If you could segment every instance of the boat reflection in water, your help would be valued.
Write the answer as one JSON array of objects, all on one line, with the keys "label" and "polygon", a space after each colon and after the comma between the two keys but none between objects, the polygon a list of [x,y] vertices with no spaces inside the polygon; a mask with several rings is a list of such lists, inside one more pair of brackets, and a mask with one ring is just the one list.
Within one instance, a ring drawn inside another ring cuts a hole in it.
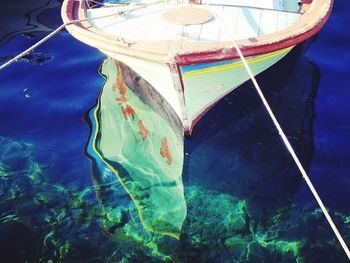
[{"label": "boat reflection in water", "polygon": [[[129,81],[133,81],[134,88],[142,81],[139,77],[133,74],[131,79],[127,68],[120,63],[108,58],[103,63],[101,72],[105,76],[106,80],[96,106],[89,114],[93,129],[90,140],[88,152],[93,158],[101,160],[116,176],[137,207],[140,218],[146,229],[152,232],[168,235],[178,238],[182,224],[186,216],[186,206],[182,181],[183,153],[183,141],[180,129],[176,130],[176,119],[172,120],[169,114],[160,114],[145,103],[136,94],[136,90],[129,89],[130,85]],[[154,94],[148,94],[152,102],[162,106],[166,102],[161,102],[159,97]]]},{"label": "boat reflection in water", "polygon": [[[98,198],[103,209],[102,228],[119,242],[117,259],[145,260],[149,257],[186,262],[215,262],[235,259],[249,262],[271,260],[282,262],[314,258],[315,249],[308,240],[308,233],[317,232],[320,244],[334,239],[328,229],[320,231],[319,226],[325,224],[317,209],[299,207],[291,201],[298,191],[301,178],[251,84],[247,83],[224,98],[197,124],[192,138],[184,139],[180,122],[165,101],[139,76],[125,65],[108,58],[102,64],[101,73],[106,79],[96,105],[89,114],[91,133],[86,152],[92,163],[92,176]],[[305,45],[296,48],[282,61],[259,76],[258,80],[264,88],[267,98],[306,168],[310,165],[313,150],[312,133],[313,111],[313,100],[318,86],[319,74],[316,67],[304,58]],[[335,255],[340,255],[335,242],[327,248]]]}]

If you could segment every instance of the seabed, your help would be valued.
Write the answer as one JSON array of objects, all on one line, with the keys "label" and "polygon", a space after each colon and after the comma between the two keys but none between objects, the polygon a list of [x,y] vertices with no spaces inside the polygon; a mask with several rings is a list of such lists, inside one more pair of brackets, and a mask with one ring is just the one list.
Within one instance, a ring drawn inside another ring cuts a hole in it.
[{"label": "seabed", "polygon": [[[87,114],[86,120],[90,128],[90,135],[85,152],[91,163],[91,186],[82,188],[75,177],[79,170],[72,172],[71,180],[57,180],[55,158],[52,153],[47,153],[45,157],[36,155],[38,145],[0,137],[0,257],[7,262],[341,262],[345,260],[343,252],[328,226],[320,209],[294,201],[301,184],[301,178],[284,148],[266,114],[249,84],[244,85],[221,101],[198,125],[191,139],[184,139],[181,134],[150,106],[145,104],[128,86],[125,91],[115,86],[118,81],[118,62],[107,58],[101,67],[101,73],[106,79],[96,104]],[[277,65],[286,67],[285,73],[275,74],[277,69],[272,69],[258,78],[265,83],[267,94],[277,115],[284,116],[286,129],[307,168],[311,160],[313,151],[312,145],[313,99],[317,90],[317,69],[302,56],[295,56],[297,51],[292,52],[289,63],[282,62]],[[346,238],[350,233],[350,217],[337,211],[329,211]],[[265,81],[268,75],[274,76],[270,82]]]}]

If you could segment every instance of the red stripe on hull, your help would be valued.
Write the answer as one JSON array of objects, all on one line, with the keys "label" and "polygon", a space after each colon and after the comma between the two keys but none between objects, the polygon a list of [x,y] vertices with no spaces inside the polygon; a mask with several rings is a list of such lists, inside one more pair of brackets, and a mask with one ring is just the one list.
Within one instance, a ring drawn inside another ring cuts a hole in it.
[{"label": "red stripe on hull", "polygon": [[[333,5],[333,0],[331,6],[326,16],[314,27],[310,30],[302,34],[270,44],[261,45],[252,47],[242,47],[241,50],[244,56],[246,57],[264,54],[265,53],[269,53],[296,45],[303,42],[318,33],[324,25],[330,16]],[[186,65],[190,65],[200,63],[205,63],[214,62],[220,60],[234,59],[239,58],[239,56],[235,48],[233,47],[228,49],[228,48],[195,53],[182,54],[175,56],[176,63],[180,66]],[[312,3],[312,0],[308,1]]]}]

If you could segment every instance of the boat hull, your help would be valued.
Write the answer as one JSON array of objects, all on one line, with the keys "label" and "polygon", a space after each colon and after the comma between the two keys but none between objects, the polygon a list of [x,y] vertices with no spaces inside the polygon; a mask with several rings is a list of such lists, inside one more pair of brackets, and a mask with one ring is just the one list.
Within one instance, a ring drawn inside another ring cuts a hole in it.
[{"label": "boat hull", "polygon": [[[143,81],[128,81],[129,88],[139,90],[140,96],[149,96],[150,93],[141,92],[142,88],[149,91],[150,87],[154,89],[155,93],[153,93],[154,100],[168,110],[172,110],[174,115],[173,119],[178,119],[183,127],[183,133],[188,136],[192,134],[193,129],[196,123],[204,116],[206,112],[222,98],[245,82],[250,79],[240,58],[188,65],[166,64],[153,62],[142,59],[112,53],[108,51],[100,50],[104,53],[132,69],[129,73],[131,79],[138,79],[142,78]],[[256,75],[267,69],[284,57],[293,47],[290,47],[264,54],[255,56],[247,57],[248,63],[254,75]],[[143,97],[149,101],[149,98]]]},{"label": "boat hull", "polygon": [[[203,63],[180,67],[181,71],[181,76],[184,86],[184,93],[186,104],[187,117],[188,117],[190,125],[187,129],[187,132],[191,134],[194,126],[207,111],[218,101],[223,97],[238,87],[245,82],[250,79],[249,75],[244,67],[243,62],[239,59],[230,59],[232,60],[227,60],[208,63]],[[293,47],[288,48],[265,54],[248,57],[247,61],[254,75],[256,75],[267,69],[284,57]]]}]

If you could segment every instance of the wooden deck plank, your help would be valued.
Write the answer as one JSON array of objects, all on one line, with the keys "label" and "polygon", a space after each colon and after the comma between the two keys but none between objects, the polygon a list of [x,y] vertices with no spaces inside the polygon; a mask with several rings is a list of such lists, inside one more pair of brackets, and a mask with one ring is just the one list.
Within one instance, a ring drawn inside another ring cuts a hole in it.
[{"label": "wooden deck plank", "polygon": [[239,14],[239,8],[235,7],[231,7],[225,6],[223,11],[219,36],[219,41],[230,41],[234,39],[234,35],[236,31],[237,27],[237,22]]},{"label": "wooden deck plank", "polygon": [[[121,15],[112,18],[111,23],[104,19],[95,20],[95,23],[99,24],[99,28],[103,29],[106,32],[117,36],[122,38],[131,39],[140,39],[141,37],[140,33],[143,31],[140,28],[143,20],[144,20],[143,14],[147,11],[144,9],[140,9],[132,12],[133,13],[128,13]],[[134,30],[130,30],[131,27]],[[116,12],[116,10],[113,11]]]},{"label": "wooden deck plank", "polygon": [[259,32],[262,11],[258,9],[256,9],[242,8],[240,11],[238,20],[237,21],[237,29],[234,36],[235,39],[241,39],[258,36]]},{"label": "wooden deck plank", "polygon": [[213,20],[202,25],[202,27],[199,40],[204,42],[211,41],[218,41],[222,15],[223,10],[223,6],[211,6],[207,8],[212,12],[212,13],[214,17]]},{"label": "wooden deck plank", "polygon": [[182,38],[182,33],[184,29],[184,26],[182,25],[180,25],[168,23],[166,29],[163,34],[162,39],[165,40],[181,40]]},{"label": "wooden deck plank", "polygon": [[[233,39],[242,39],[272,33],[277,30],[281,30],[293,24],[301,16],[299,14],[284,12],[280,12],[276,10],[267,10],[251,8],[246,8],[230,6],[222,6],[204,5],[200,7],[210,10],[214,14],[214,19],[207,23],[199,25],[191,25],[185,26],[168,23],[162,19],[164,11],[175,7],[172,5],[154,5],[117,16],[101,19],[97,19],[91,22],[97,27],[106,32],[127,40],[163,41],[170,40],[180,40],[198,42],[225,41],[229,41]],[[100,8],[89,11],[89,17],[105,15],[109,13],[116,13],[117,8]]]},{"label": "wooden deck plank", "polygon": [[147,41],[152,40],[158,40],[181,39],[177,36],[182,33],[182,26],[175,25],[175,28],[177,28],[176,32],[174,32],[174,37],[172,37],[168,34],[169,28],[172,28],[170,23],[166,22],[163,18],[163,14],[175,6],[163,5],[160,6],[149,6],[145,15],[149,20],[143,27],[144,34],[141,38]]},{"label": "wooden deck plank", "polygon": [[[114,26],[125,21],[125,20],[126,19],[121,16],[113,16],[109,17],[106,17],[101,19],[91,20],[90,19],[90,23],[96,26],[96,27],[108,32],[109,28]],[[117,12],[117,8],[98,8],[96,9],[91,9],[87,11],[87,14],[90,18],[102,16],[115,13]]]},{"label": "wooden deck plank", "polygon": [[196,42],[200,41],[199,40],[200,34],[202,26],[201,24],[199,25],[190,25],[184,26],[182,37],[182,40],[188,40]]},{"label": "wooden deck plank", "polygon": [[262,12],[260,25],[259,34],[260,35],[264,35],[272,33],[276,31],[277,27],[276,20],[277,22],[277,12],[272,10],[263,10]]},{"label": "wooden deck plank", "polygon": [[165,32],[166,32],[168,27],[168,23],[165,22],[162,17],[162,13],[158,13],[151,16],[149,16],[149,20],[144,28],[144,33],[142,37],[145,41],[151,41],[155,39],[160,40],[167,40],[164,36]]},{"label": "wooden deck plank", "polygon": [[283,12],[278,12],[277,19],[277,28],[276,26],[277,31],[281,30],[285,28],[286,28],[287,17],[287,13]]},{"label": "wooden deck plank", "polygon": [[205,4],[216,4],[220,5],[239,6],[254,7],[265,8],[269,8],[271,9],[275,7],[276,8],[282,8],[280,5],[280,1],[278,0],[230,0],[202,0],[202,3]]},{"label": "wooden deck plank", "polygon": [[146,9],[140,10],[138,10],[138,13],[134,12],[129,15],[126,16],[130,18],[128,19],[123,23],[119,25],[118,26],[115,30],[120,30],[120,36],[127,39],[140,39],[145,35],[144,31],[145,25],[150,23],[148,16],[144,16]]},{"label": "wooden deck plank", "polygon": [[289,13],[287,14],[286,23],[286,27],[291,26],[293,24],[299,19],[300,15],[301,14],[293,13]]}]

